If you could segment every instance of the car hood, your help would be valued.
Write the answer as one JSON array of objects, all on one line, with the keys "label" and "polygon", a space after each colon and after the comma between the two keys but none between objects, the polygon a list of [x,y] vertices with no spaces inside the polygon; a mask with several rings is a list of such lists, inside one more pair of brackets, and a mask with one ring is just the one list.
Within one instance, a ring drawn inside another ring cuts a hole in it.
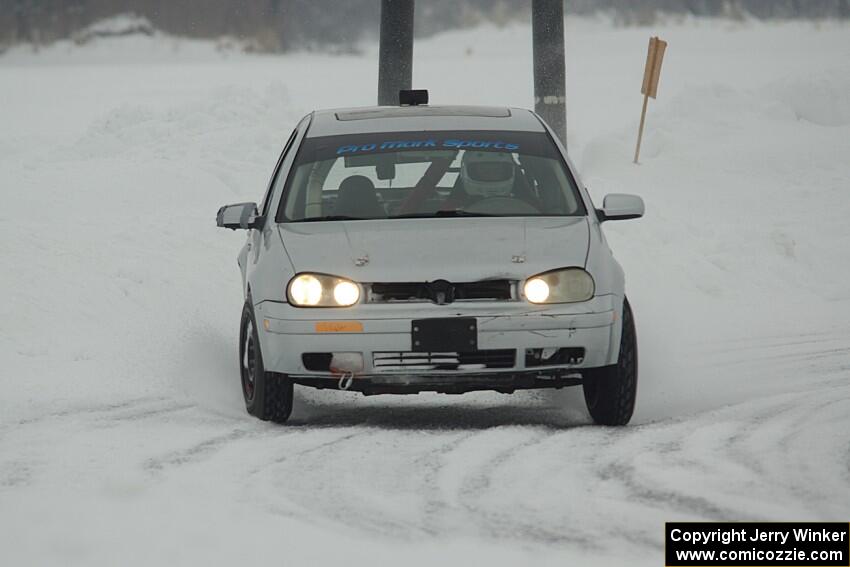
[{"label": "car hood", "polygon": [[280,224],[277,229],[296,272],[315,272],[331,274],[362,282],[398,282],[446,280],[460,282],[493,278],[522,279],[540,272],[567,266],[585,266],[589,237],[586,217],[543,217],[539,218],[444,218],[314,222]]}]

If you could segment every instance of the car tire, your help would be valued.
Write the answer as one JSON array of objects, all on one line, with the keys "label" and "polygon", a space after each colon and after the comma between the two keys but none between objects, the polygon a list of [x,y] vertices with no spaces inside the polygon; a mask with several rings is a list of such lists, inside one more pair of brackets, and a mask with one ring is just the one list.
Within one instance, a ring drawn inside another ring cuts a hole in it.
[{"label": "car tire", "polygon": [[285,375],[266,371],[264,368],[256,323],[250,297],[243,309],[240,326],[239,360],[240,364],[240,373],[243,395],[248,413],[262,420],[280,423],[286,422],[292,412],[293,398],[293,385],[290,379]]},{"label": "car tire", "polygon": [[583,385],[584,395],[588,410],[595,423],[602,425],[617,426],[626,425],[631,419],[634,409],[636,397],[638,373],[638,355],[636,334],[633,316],[628,300],[624,298],[622,317],[622,330],[617,364],[595,369],[586,376]]}]

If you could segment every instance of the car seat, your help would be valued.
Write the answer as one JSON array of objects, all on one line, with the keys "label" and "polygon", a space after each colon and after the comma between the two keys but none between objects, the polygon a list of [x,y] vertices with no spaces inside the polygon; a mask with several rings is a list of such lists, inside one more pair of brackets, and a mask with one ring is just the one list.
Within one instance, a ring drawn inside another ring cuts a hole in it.
[{"label": "car seat", "polygon": [[341,182],[338,190],[336,204],[334,212],[335,215],[357,218],[386,218],[386,212],[378,200],[377,193],[372,181],[363,175],[355,175],[346,178]]}]

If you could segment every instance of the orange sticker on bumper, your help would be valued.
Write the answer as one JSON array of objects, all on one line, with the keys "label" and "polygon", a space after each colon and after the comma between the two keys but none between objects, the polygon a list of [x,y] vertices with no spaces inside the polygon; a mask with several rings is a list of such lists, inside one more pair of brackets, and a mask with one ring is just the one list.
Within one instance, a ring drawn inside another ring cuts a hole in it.
[{"label": "orange sticker on bumper", "polygon": [[363,324],[358,321],[324,321],[315,323],[315,331],[318,333],[335,333],[358,332],[363,332]]}]

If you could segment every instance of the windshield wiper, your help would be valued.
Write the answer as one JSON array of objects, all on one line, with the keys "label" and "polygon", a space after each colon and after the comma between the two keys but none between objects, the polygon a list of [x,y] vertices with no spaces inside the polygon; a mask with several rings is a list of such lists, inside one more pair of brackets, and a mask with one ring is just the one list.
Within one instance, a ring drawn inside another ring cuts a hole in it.
[{"label": "windshield wiper", "polygon": [[496,217],[505,215],[499,215],[484,213],[478,213],[461,210],[441,210],[430,213],[411,213],[391,216],[389,217],[356,217],[345,215],[331,215],[305,218],[291,221],[292,222],[310,222],[333,221],[368,220],[396,219],[405,218],[425,218],[448,217]]},{"label": "windshield wiper", "polygon": [[441,210],[431,213],[413,213],[397,215],[388,218],[423,218],[446,217],[497,217],[502,215],[483,213],[478,213],[461,210]]},{"label": "windshield wiper", "polygon": [[330,221],[336,221],[359,220],[373,220],[369,218],[348,216],[346,215],[328,215],[326,216],[305,218],[291,221],[292,222],[307,222]]}]

